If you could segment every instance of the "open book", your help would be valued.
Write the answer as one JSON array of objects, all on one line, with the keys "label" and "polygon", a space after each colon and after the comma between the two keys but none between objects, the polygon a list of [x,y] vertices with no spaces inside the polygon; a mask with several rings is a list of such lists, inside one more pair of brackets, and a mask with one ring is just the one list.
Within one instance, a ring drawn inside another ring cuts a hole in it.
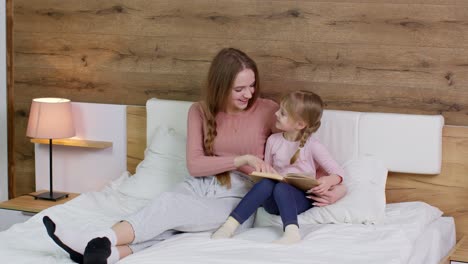
[{"label": "open book", "polygon": [[284,176],[278,174],[254,171],[249,175],[253,178],[267,178],[275,180],[282,181],[294,186],[299,189],[305,191],[319,185],[319,182],[312,176],[304,174],[296,173],[289,173]]}]

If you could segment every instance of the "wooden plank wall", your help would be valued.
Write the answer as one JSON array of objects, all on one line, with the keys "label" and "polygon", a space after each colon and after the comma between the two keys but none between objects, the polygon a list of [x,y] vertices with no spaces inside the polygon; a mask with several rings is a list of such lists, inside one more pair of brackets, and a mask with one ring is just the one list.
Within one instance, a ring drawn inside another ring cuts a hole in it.
[{"label": "wooden plank wall", "polygon": [[254,58],[259,66],[264,94],[273,95],[296,89],[311,89],[322,95],[330,109],[433,114],[442,113],[450,125],[468,125],[468,2],[463,0],[323,0],[319,1],[293,0],[160,0],[14,0],[14,79],[16,195],[34,190],[34,160],[33,147],[24,136],[31,98],[45,96],[67,97],[74,101],[142,105],[151,97],[191,100],[197,100],[211,59],[220,48],[230,46],[242,49]]}]

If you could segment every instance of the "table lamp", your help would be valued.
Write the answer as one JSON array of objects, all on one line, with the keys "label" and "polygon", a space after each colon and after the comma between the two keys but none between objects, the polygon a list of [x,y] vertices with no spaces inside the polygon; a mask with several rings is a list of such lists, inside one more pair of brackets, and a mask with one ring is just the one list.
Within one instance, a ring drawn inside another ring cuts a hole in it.
[{"label": "table lamp", "polygon": [[56,201],[62,198],[68,197],[68,193],[53,192],[53,178],[52,153],[53,139],[58,139],[67,138],[75,136],[75,129],[73,121],[71,103],[69,99],[57,98],[37,98],[32,100],[27,130],[27,136],[32,138],[49,139],[49,164],[50,186],[49,192],[45,192],[34,196],[36,199],[40,199]]}]

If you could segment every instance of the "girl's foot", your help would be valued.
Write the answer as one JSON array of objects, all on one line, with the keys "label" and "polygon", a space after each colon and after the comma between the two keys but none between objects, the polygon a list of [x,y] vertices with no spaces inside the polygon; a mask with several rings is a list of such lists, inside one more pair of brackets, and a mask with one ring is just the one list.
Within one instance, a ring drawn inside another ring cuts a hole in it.
[{"label": "girl's foot", "polygon": [[222,239],[231,238],[233,235],[235,231],[240,224],[237,220],[230,216],[229,216],[225,223],[216,231],[212,234],[211,238],[214,239]]},{"label": "girl's foot", "polygon": [[289,224],[291,225],[286,226],[283,236],[279,239],[272,242],[276,244],[281,244],[285,245],[292,244],[299,242],[301,239],[298,226],[294,224]]}]

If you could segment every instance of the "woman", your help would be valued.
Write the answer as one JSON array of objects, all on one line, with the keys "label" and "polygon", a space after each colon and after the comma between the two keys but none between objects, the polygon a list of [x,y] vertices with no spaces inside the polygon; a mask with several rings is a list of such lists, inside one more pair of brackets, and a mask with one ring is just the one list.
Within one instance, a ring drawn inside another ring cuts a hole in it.
[{"label": "woman", "polygon": [[79,233],[62,229],[46,216],[43,220],[49,235],[57,244],[70,254],[71,259],[79,263],[113,263],[133,253],[150,246],[172,235],[174,230],[181,231],[205,231],[214,229],[223,223],[230,213],[253,185],[246,174],[254,170],[261,171],[270,171],[271,167],[262,160],[266,140],[271,133],[275,123],[274,114],[279,106],[273,101],[259,98],[260,89],[258,71],[255,62],[240,50],[229,48],[221,50],[212,61],[208,75],[204,101],[192,104],[188,115],[187,166],[192,177],[177,186],[173,191],[162,194],[139,211],[116,224],[111,228],[97,232]]}]

